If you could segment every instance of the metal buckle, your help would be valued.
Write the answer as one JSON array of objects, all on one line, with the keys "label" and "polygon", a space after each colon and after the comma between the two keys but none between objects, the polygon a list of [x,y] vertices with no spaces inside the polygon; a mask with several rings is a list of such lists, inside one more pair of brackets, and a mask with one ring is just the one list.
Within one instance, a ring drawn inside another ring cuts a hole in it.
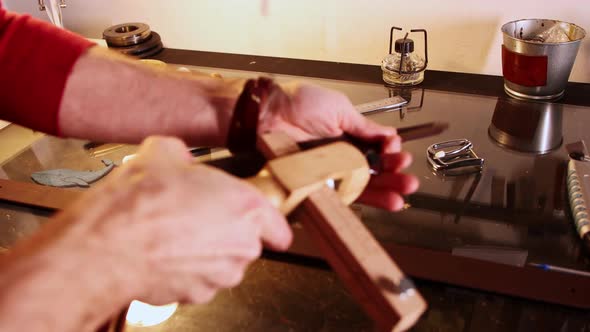
[{"label": "metal buckle", "polygon": [[443,172],[444,174],[455,175],[476,172],[483,170],[484,159],[477,156],[473,150],[473,145],[468,139],[457,139],[433,144],[427,148],[427,159],[432,168],[437,172]]}]

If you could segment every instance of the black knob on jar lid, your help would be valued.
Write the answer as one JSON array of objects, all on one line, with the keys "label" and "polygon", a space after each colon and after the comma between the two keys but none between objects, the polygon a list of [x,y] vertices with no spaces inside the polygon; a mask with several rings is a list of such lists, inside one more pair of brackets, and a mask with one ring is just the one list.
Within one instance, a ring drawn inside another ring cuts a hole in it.
[{"label": "black knob on jar lid", "polygon": [[404,54],[411,53],[414,51],[414,41],[411,39],[406,38],[408,39],[397,39],[395,42],[395,46],[394,48],[396,53],[400,53]]}]

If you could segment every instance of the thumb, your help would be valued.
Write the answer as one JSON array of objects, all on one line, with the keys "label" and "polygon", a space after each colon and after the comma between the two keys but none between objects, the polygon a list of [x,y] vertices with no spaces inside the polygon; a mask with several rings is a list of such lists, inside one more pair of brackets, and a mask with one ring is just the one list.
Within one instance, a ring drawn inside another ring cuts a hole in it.
[{"label": "thumb", "polygon": [[364,140],[373,142],[385,140],[385,138],[394,136],[398,133],[395,128],[381,125],[365,117],[354,109],[347,112],[343,112],[343,115],[341,123],[341,128],[344,132]]},{"label": "thumb", "polygon": [[190,154],[187,147],[183,141],[175,137],[159,136],[152,136],[145,139],[142,143],[138,152],[139,157],[155,160],[160,160],[186,162],[189,160]]}]

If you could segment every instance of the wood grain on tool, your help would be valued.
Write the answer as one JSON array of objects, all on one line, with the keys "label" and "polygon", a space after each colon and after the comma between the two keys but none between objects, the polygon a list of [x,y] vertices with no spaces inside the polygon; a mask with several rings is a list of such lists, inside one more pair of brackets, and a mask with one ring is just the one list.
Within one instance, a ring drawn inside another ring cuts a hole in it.
[{"label": "wood grain on tool", "polygon": [[[300,219],[307,232],[327,260],[358,302],[375,322],[378,329],[382,331],[404,331],[411,327],[426,309],[426,303],[420,295],[413,287],[403,288],[407,284],[408,280],[386,252],[353,212],[342,201],[335,191],[323,186],[307,196],[298,212],[305,215]],[[260,137],[259,148],[268,160],[280,157],[280,153],[294,153],[299,149],[296,143],[281,133],[270,133]],[[282,182],[286,182],[284,177],[301,176],[292,168],[293,175],[281,173]],[[315,160],[307,160],[313,165]]]},{"label": "wood grain on tool", "polygon": [[[280,203],[275,205],[285,216],[289,213],[314,191],[326,185],[326,180],[339,183],[337,193],[343,202],[350,204],[356,200],[368,183],[370,176],[368,163],[364,155],[356,147],[344,142],[336,142],[305,151],[300,151],[269,160],[262,170],[254,177],[245,179],[255,185],[264,192],[266,196],[274,202]],[[275,185],[268,182],[275,182]]]}]

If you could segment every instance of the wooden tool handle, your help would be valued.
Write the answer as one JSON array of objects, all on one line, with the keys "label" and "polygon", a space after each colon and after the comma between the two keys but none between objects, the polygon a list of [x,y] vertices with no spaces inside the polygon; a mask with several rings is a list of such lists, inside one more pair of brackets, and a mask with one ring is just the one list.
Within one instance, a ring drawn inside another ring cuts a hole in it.
[{"label": "wooden tool handle", "polygon": [[[296,219],[301,221],[308,234],[357,301],[374,321],[379,331],[403,331],[409,329],[426,309],[426,303],[413,285],[354,213],[346,206],[335,192],[323,185],[307,195],[302,204],[302,208],[296,211],[300,217]],[[296,143],[282,133],[272,133],[261,136],[259,140],[259,148],[268,160],[287,154],[295,153],[300,150]],[[277,175],[283,183],[289,182],[282,178],[290,174],[284,172]]]},{"label": "wooden tool handle", "polygon": [[263,193],[265,197],[271,201],[271,202],[276,208],[281,209],[281,208],[287,199],[287,193],[281,185],[276,182],[272,176],[258,175],[259,176],[251,177],[244,180],[254,186]]},{"label": "wooden tool handle", "polygon": [[369,181],[369,166],[365,157],[358,149],[346,142],[335,142],[330,144],[276,158],[269,160],[262,170],[254,177],[246,179],[252,184],[260,188],[283,214],[287,215],[299,205],[311,193],[324,186],[328,182],[333,183],[337,194],[346,204],[350,204],[358,198]]}]

